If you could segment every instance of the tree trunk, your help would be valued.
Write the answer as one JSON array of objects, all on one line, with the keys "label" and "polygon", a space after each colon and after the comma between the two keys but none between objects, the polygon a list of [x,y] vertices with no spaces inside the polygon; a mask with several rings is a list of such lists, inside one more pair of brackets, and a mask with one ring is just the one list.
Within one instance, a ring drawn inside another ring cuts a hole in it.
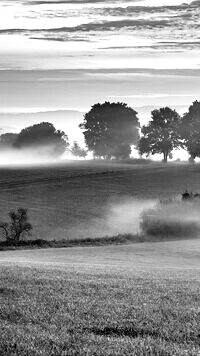
[{"label": "tree trunk", "polygon": [[191,154],[191,156],[189,158],[189,162],[194,164],[195,162],[195,160],[196,156]]},{"label": "tree trunk", "polygon": [[163,161],[165,163],[167,163],[168,157],[168,152],[163,152],[163,158],[164,156]]}]

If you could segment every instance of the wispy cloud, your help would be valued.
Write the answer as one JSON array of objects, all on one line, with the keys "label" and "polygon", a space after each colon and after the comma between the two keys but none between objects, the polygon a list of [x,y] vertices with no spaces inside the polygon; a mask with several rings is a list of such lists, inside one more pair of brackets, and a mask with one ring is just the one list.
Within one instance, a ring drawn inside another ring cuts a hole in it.
[{"label": "wispy cloud", "polygon": [[148,93],[144,94],[138,94],[116,95],[110,95],[107,97],[112,98],[133,98],[146,99],[161,98],[174,97],[178,98],[185,97],[195,97],[195,94],[179,94],[173,93],[175,94],[165,93]]}]

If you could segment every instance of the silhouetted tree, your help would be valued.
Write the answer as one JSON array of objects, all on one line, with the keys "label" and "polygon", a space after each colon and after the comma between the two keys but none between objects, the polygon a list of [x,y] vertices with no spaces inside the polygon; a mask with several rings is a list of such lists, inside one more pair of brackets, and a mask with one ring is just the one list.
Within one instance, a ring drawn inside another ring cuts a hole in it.
[{"label": "silhouetted tree", "polygon": [[14,133],[6,133],[1,135],[0,136],[0,149],[9,149],[13,148],[13,144],[14,145],[16,140],[18,136],[18,134]]},{"label": "silhouetted tree", "polygon": [[77,157],[81,157],[85,158],[87,155],[87,151],[79,146],[78,142],[76,141],[74,141],[73,144],[70,149],[71,154],[77,158]]},{"label": "silhouetted tree", "polygon": [[196,157],[200,157],[200,102],[196,101],[189,107],[189,108],[187,113],[184,114],[182,120],[182,131],[181,129],[182,136],[184,143],[184,145],[190,155],[190,161],[192,162],[194,161]]},{"label": "silhouetted tree", "polygon": [[31,126],[24,129],[19,133],[15,142],[14,145],[17,148],[31,148],[44,147],[46,150],[48,147],[48,153],[54,156],[59,156],[63,154],[66,150],[69,145],[67,135],[62,131],[56,130],[53,124],[46,122],[42,122],[42,123]]},{"label": "silhouetted tree", "polygon": [[76,140],[75,142],[74,140],[73,144],[70,149],[71,154],[77,158],[77,156],[78,158],[81,150],[81,148]]},{"label": "silhouetted tree", "polygon": [[142,135],[139,142],[139,151],[141,155],[146,154],[148,157],[151,153],[153,155],[157,153],[159,154],[163,154],[163,161],[167,162],[168,157],[172,157],[172,150],[183,146],[180,133],[180,128],[181,120],[179,115],[176,111],[166,107],[158,110],[154,110],[151,114],[152,118],[147,126],[143,126],[141,131]]},{"label": "silhouetted tree", "polygon": [[87,157],[88,151],[86,149],[82,148],[81,149],[81,150],[79,154],[79,156],[85,159]]},{"label": "silhouetted tree", "polygon": [[5,222],[1,222],[0,225],[0,229],[4,230],[6,240],[10,242],[14,242],[15,243],[19,242],[20,238],[24,233],[28,234],[32,230],[32,226],[28,221],[28,219],[27,210],[23,208],[18,208],[18,210],[16,211],[10,211],[9,216],[11,221],[9,223]]},{"label": "silhouetted tree", "polygon": [[131,151],[129,146],[137,144],[139,136],[139,127],[140,127],[136,111],[129,107],[124,103],[114,103],[106,102],[102,104],[95,104],[88,113],[85,114],[83,123],[78,126],[85,131],[83,132],[86,144],[89,150],[93,151],[94,156],[109,159],[112,157],[119,158],[119,157],[128,158]]}]

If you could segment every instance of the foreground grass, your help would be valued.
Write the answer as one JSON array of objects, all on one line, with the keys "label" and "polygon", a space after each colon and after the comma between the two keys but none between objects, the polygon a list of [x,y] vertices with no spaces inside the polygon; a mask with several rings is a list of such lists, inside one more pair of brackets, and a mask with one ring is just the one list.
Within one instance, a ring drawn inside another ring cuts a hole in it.
[{"label": "foreground grass", "polygon": [[118,268],[112,269],[99,266],[95,268],[88,265],[77,266],[69,265],[68,268],[46,266],[29,268],[15,265],[11,266],[3,265],[0,270],[1,287],[0,292],[0,355],[31,355],[82,356],[133,355],[137,356],[158,355],[196,356],[200,354],[200,327],[199,323],[200,311],[199,304],[200,300],[199,293],[200,288],[199,271],[191,269],[190,271],[165,269],[160,271],[155,269],[127,271]]}]

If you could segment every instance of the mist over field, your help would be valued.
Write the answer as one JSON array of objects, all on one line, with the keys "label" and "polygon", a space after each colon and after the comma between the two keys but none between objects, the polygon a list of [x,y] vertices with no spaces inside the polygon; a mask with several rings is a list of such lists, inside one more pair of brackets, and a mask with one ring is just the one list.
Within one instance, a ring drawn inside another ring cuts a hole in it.
[{"label": "mist over field", "polygon": [[124,235],[128,234],[141,236],[141,242],[144,235],[149,235],[150,237],[167,238],[190,238],[200,236],[200,199],[198,198],[193,201],[181,201],[181,195],[172,200],[166,200],[163,202],[158,199],[150,200],[129,198],[125,197],[114,203],[107,203],[102,210],[105,212],[97,219],[89,219],[87,226],[81,226],[72,228],[73,235],[76,234],[80,237],[94,237],[111,236]]},{"label": "mist over field", "polygon": [[62,157],[55,157],[52,153],[54,149],[54,145],[39,146],[37,147],[32,148],[16,149],[2,150],[0,153],[0,166],[24,166],[29,165],[27,166],[46,164],[44,165],[58,162],[61,161],[62,163]]},{"label": "mist over field", "polygon": [[80,0],[0,0],[0,248],[0,356],[200,356],[200,163],[200,40],[200,0]]}]

